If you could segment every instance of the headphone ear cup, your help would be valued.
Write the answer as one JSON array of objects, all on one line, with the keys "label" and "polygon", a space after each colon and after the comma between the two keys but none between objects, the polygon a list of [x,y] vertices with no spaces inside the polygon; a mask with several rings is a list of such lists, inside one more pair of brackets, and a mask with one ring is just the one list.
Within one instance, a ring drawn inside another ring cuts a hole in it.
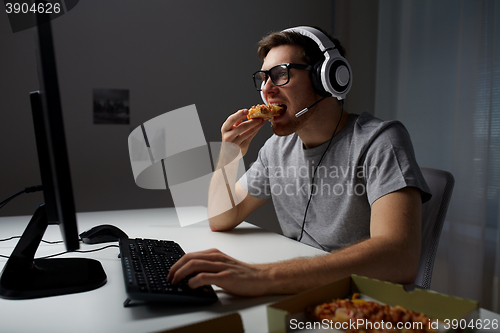
[{"label": "headphone ear cup", "polygon": [[317,62],[313,67],[313,68],[310,73],[311,80],[312,86],[315,92],[324,97],[329,96],[331,96],[331,94],[325,90],[321,81],[321,67],[323,63],[324,62]]},{"label": "headphone ear cup", "polygon": [[332,64],[329,71],[329,77],[330,83],[335,92],[342,94],[346,93],[348,91],[351,78],[351,76],[348,64],[344,60],[336,59]]}]

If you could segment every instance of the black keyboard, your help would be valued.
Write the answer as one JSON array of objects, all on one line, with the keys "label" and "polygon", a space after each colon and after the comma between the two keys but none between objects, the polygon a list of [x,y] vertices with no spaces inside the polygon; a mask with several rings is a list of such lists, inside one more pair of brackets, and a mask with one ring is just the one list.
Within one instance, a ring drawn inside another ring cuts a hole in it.
[{"label": "black keyboard", "polygon": [[183,279],[179,284],[173,285],[167,281],[167,276],[170,268],[184,253],[181,247],[176,242],[163,240],[141,239],[126,239],[122,238],[119,242],[121,260],[124,275],[126,292],[129,298],[125,304],[126,307],[130,300],[149,301],[156,301],[176,303],[192,303],[194,304],[211,303],[215,302],[219,299],[211,286],[205,286],[195,289],[191,289],[188,285],[188,278]]}]

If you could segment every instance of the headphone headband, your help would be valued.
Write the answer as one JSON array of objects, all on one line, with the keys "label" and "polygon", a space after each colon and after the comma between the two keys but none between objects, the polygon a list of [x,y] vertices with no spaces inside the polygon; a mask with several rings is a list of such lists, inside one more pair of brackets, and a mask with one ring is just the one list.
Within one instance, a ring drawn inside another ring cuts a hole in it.
[{"label": "headphone headband", "polygon": [[337,48],[332,41],[324,34],[320,31],[314,28],[306,26],[298,26],[300,27],[289,28],[282,31],[285,32],[295,32],[310,38],[318,45],[322,53],[329,49]]}]

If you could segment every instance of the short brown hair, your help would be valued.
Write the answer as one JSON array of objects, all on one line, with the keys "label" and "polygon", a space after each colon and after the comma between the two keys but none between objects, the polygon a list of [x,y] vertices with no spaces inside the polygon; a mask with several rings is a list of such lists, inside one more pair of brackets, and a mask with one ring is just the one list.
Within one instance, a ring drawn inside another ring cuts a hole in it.
[{"label": "short brown hair", "polygon": [[[283,45],[294,45],[299,46],[302,50],[301,55],[303,59],[307,64],[312,65],[324,59],[324,56],[316,43],[312,39],[297,32],[287,31],[279,31],[277,32],[273,32],[263,38],[259,41],[258,56],[262,62],[272,48]],[[324,33],[334,44],[342,57],[345,57],[345,50],[338,39],[331,36],[322,29],[314,27]]]}]

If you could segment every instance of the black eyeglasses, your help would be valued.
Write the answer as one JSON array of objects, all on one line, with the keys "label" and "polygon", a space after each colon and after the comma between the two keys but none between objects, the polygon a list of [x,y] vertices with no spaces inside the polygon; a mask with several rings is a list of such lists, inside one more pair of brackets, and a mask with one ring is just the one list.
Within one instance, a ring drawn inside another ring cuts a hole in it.
[{"label": "black eyeglasses", "polygon": [[253,76],[255,87],[257,91],[261,91],[263,86],[267,81],[269,77],[275,86],[280,86],[286,85],[289,81],[290,77],[290,68],[293,68],[305,70],[311,70],[313,66],[301,64],[285,63],[287,64],[283,64],[277,65],[268,70],[260,70],[254,73]]}]

